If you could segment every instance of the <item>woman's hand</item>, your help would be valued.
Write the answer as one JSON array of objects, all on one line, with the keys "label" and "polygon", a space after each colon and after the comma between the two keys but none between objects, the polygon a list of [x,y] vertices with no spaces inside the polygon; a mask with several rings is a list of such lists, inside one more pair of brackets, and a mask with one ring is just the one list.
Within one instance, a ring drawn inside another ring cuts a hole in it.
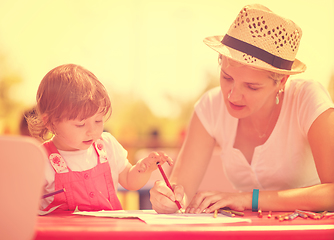
[{"label": "woman's hand", "polygon": [[162,165],[166,162],[171,166],[173,165],[173,161],[168,155],[163,152],[151,152],[148,157],[142,159],[137,162],[136,165],[138,172],[144,172],[148,171],[151,172],[157,169],[157,164],[158,162],[161,166]]},{"label": "woman's hand", "polygon": [[152,204],[152,209],[156,211],[158,213],[175,213],[178,209],[177,204],[176,206],[175,200],[179,201],[182,207],[184,206],[183,197],[184,199],[184,190],[182,186],[178,185],[173,185],[173,191],[163,182],[165,181],[157,181],[154,186],[150,191],[150,200]]},{"label": "woman's hand", "polygon": [[229,193],[221,192],[210,191],[206,192],[198,192],[191,201],[185,211],[187,213],[200,213],[205,212],[209,213],[221,208],[228,207],[231,209],[238,211],[242,211],[246,209],[251,209],[252,193]]}]

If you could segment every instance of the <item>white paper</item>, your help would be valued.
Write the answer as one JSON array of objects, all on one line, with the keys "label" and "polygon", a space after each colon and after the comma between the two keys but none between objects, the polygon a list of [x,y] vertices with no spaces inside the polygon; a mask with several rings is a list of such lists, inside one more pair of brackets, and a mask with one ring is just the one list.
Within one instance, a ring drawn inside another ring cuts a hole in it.
[{"label": "white paper", "polygon": [[215,219],[212,214],[205,213],[199,214],[173,213],[175,214],[158,214],[153,210],[118,210],[116,211],[93,211],[89,212],[83,211],[77,211],[72,214],[100,217],[123,218],[138,218],[148,224],[153,225],[193,224],[209,224],[226,223],[247,222],[251,222],[251,220],[246,218],[232,217],[228,217],[219,213]]}]

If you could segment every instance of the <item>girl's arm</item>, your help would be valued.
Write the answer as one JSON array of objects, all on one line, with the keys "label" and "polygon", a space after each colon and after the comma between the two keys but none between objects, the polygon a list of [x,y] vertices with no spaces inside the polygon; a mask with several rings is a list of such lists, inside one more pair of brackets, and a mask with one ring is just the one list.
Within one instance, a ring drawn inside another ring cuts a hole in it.
[{"label": "girl's arm", "polygon": [[[259,202],[258,206],[264,211],[293,211],[297,209],[313,211],[334,211],[334,123],[334,109],[328,109],[317,118],[310,127],[308,134],[308,140],[310,144],[321,184],[309,187],[277,191],[260,191],[259,196]],[[205,210],[210,212],[222,207],[228,207],[237,210],[251,209],[252,201],[252,193],[231,193],[209,192],[203,192],[197,194],[190,204],[188,211],[193,212],[201,212]]]},{"label": "girl's arm", "polygon": [[146,184],[150,177],[152,172],[157,168],[157,163],[163,165],[166,161],[170,165],[174,164],[173,163],[172,159],[162,152],[152,152],[149,156],[140,160],[134,165],[128,164],[123,171],[119,174],[119,183],[125,188],[129,190],[137,190],[141,188]]}]

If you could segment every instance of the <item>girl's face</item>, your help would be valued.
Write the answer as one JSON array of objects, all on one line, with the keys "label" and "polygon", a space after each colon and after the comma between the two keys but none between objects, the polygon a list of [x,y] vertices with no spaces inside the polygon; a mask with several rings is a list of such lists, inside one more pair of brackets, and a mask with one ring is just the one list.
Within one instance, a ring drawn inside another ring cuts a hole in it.
[{"label": "girl's face", "polygon": [[269,73],[265,71],[261,71],[242,65],[230,63],[226,60],[223,60],[221,65],[220,84],[226,106],[230,114],[234,117],[239,119],[251,116],[255,116],[259,113],[264,113],[270,111],[275,103],[275,98],[280,86],[278,84],[274,85],[274,80],[269,77]]},{"label": "girl's face", "polygon": [[54,128],[55,136],[53,137],[53,141],[55,145],[58,149],[68,151],[85,150],[89,148],[92,143],[99,139],[103,131],[104,125],[104,117],[102,113],[97,113],[91,117],[83,120],[78,119],[72,120],[63,120],[60,122],[54,124]]}]

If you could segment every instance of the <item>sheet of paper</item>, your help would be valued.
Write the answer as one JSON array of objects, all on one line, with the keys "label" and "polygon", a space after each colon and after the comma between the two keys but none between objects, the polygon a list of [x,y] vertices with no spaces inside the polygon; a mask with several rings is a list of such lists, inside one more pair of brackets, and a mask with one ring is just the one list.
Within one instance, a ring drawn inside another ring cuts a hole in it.
[{"label": "sheet of paper", "polygon": [[138,218],[148,224],[153,225],[162,225],[185,224],[209,224],[226,223],[247,222],[251,222],[251,220],[246,218],[233,217],[229,217],[219,214],[218,214],[217,218],[213,218],[213,214],[205,214],[207,213],[199,214],[183,214],[179,213],[171,214],[158,214],[153,210],[120,210],[116,211],[94,211],[90,212],[82,211],[77,211],[72,214],[100,217],[123,218]]}]

